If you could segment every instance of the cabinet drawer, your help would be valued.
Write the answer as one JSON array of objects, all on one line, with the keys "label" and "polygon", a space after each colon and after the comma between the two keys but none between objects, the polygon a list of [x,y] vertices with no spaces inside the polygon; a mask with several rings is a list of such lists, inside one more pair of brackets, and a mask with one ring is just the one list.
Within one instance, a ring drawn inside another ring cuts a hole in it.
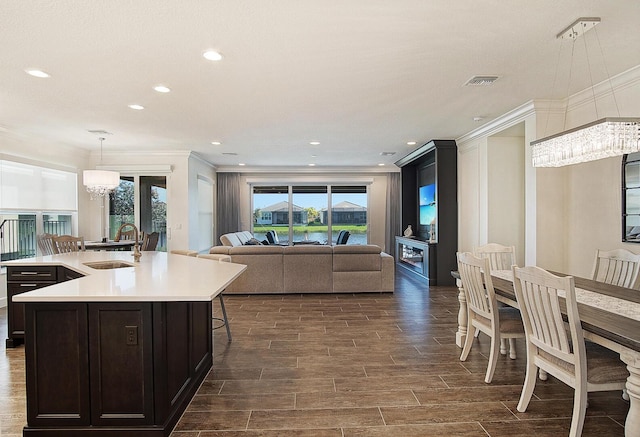
[{"label": "cabinet drawer", "polygon": [[56,266],[9,266],[7,269],[7,281],[32,282],[53,281],[57,281],[57,271]]}]

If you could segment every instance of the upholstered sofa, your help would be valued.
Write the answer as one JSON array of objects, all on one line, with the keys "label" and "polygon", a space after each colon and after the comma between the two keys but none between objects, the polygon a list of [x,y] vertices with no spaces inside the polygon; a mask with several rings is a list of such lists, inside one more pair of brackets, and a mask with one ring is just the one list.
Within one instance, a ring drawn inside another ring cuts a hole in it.
[{"label": "upholstered sofa", "polygon": [[[360,292],[394,292],[394,270],[395,266],[393,257],[381,251],[380,247],[375,245],[341,245],[337,246],[319,245],[280,246],[274,245],[241,245],[215,246],[210,249],[209,253],[229,255],[233,262],[248,265],[247,270],[226,289],[225,293],[250,294],[283,293],[337,293]],[[236,241],[233,237],[226,239]]]}]

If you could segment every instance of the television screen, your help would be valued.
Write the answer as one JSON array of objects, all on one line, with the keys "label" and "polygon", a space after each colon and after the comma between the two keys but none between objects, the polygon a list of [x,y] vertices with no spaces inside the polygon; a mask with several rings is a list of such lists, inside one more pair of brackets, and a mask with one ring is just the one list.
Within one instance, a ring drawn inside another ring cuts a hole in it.
[{"label": "television screen", "polygon": [[435,217],[436,213],[435,188],[435,184],[428,185],[419,187],[419,204],[420,216],[419,225],[430,225]]}]

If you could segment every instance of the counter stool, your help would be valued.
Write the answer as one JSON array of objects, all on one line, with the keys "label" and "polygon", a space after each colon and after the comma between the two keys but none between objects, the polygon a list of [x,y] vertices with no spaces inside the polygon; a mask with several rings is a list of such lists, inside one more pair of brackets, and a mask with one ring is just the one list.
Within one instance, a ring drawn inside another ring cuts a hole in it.
[{"label": "counter stool", "polygon": [[[224,326],[227,332],[228,341],[231,342],[232,338],[229,325],[225,306],[223,296],[224,290],[217,295],[219,300],[223,317],[221,318],[216,317],[212,317],[212,319],[221,322],[221,324],[212,328],[214,329],[218,329]],[[220,262],[231,262],[231,258],[229,255],[219,254],[200,254],[196,257],[201,258],[208,259]]]}]

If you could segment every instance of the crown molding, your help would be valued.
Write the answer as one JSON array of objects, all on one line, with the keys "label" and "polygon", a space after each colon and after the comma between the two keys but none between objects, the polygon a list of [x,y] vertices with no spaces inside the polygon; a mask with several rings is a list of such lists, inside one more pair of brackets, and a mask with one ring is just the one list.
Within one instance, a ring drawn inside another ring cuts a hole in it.
[{"label": "crown molding", "polygon": [[384,174],[400,172],[400,169],[391,165],[368,167],[361,166],[361,167],[354,166],[350,167],[324,166],[309,166],[305,167],[289,166],[239,166],[219,166],[215,171],[223,173],[231,172],[236,173],[277,173],[300,174],[323,174],[332,173],[371,174]]}]

